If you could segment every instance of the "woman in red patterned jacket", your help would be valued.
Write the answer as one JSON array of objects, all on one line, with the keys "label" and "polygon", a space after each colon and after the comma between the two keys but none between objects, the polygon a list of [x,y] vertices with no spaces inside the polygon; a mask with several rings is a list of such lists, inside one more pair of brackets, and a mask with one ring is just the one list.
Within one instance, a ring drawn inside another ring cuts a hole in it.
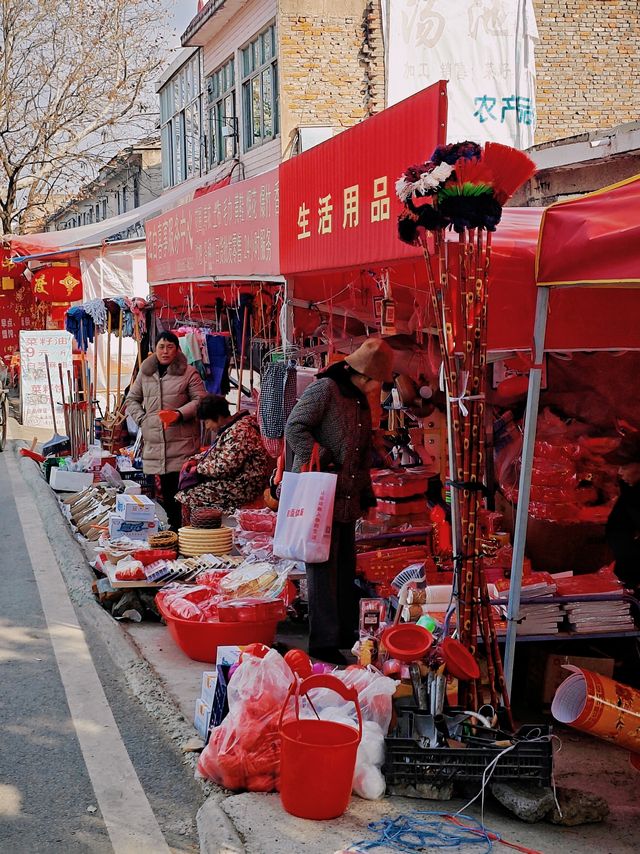
[{"label": "woman in red patterned jacket", "polygon": [[263,493],[275,464],[263,446],[256,418],[245,410],[231,416],[228,403],[224,397],[217,395],[207,395],[201,399],[198,409],[198,417],[203,420],[206,428],[216,433],[216,440],[210,449],[193,458],[197,463],[196,470],[202,482],[190,488],[177,493],[176,500],[192,509],[199,507],[216,507],[227,513],[256,500]]}]

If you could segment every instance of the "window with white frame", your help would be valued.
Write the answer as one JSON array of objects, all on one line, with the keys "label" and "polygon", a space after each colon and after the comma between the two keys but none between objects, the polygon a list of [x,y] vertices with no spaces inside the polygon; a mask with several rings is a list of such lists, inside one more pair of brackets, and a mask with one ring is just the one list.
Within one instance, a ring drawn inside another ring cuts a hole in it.
[{"label": "window with white frame", "polygon": [[163,189],[172,186],[200,174],[201,160],[201,80],[199,55],[195,54],[181,68],[160,90],[160,109]]},{"label": "window with white frame", "polygon": [[223,161],[234,157],[237,152],[237,137],[238,133],[236,107],[235,84],[235,65],[233,57],[222,65],[207,78],[206,86],[207,108],[207,133],[208,147],[207,154],[208,168],[212,168]]},{"label": "window with white frame", "polygon": [[270,25],[241,50],[243,127],[244,131],[244,149],[248,150],[276,137],[279,130],[277,68],[277,53],[275,25]]}]

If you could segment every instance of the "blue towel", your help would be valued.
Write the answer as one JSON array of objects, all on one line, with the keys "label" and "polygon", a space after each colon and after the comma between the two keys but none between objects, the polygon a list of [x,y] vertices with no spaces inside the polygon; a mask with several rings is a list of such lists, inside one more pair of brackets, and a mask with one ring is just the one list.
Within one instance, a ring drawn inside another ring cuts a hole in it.
[{"label": "blue towel", "polygon": [[209,359],[211,376],[205,379],[205,387],[210,394],[222,394],[222,381],[226,374],[228,365],[227,342],[227,337],[220,335],[212,335],[210,334],[206,336],[206,343]]}]

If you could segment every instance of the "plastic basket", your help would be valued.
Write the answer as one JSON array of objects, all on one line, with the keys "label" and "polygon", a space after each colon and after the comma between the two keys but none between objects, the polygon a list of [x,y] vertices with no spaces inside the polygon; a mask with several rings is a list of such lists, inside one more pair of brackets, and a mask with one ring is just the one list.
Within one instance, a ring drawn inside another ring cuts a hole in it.
[{"label": "plastic basket", "polygon": [[[486,768],[504,748],[491,745],[493,738],[489,733],[486,747],[475,740],[468,743],[466,749],[442,747],[422,747],[413,735],[416,729],[414,720],[421,715],[427,716],[429,712],[401,709],[398,713],[398,724],[391,734],[385,738],[385,764],[383,769],[388,791],[398,787],[423,785],[451,781],[481,781]],[[549,786],[551,782],[553,756],[551,739],[531,741],[524,740],[499,759],[491,775],[491,781],[524,780],[543,786]],[[549,726],[527,725],[518,730],[515,737],[523,739],[551,735]]]}]

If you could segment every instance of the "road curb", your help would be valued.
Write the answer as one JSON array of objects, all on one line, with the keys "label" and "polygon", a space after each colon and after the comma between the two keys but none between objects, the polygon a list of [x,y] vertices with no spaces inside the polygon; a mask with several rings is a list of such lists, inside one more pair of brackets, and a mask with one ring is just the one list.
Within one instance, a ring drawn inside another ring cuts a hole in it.
[{"label": "road curb", "polygon": [[225,793],[216,793],[211,795],[198,811],[196,818],[201,854],[245,854],[246,847],[231,819],[221,806],[221,802],[232,796]]}]

